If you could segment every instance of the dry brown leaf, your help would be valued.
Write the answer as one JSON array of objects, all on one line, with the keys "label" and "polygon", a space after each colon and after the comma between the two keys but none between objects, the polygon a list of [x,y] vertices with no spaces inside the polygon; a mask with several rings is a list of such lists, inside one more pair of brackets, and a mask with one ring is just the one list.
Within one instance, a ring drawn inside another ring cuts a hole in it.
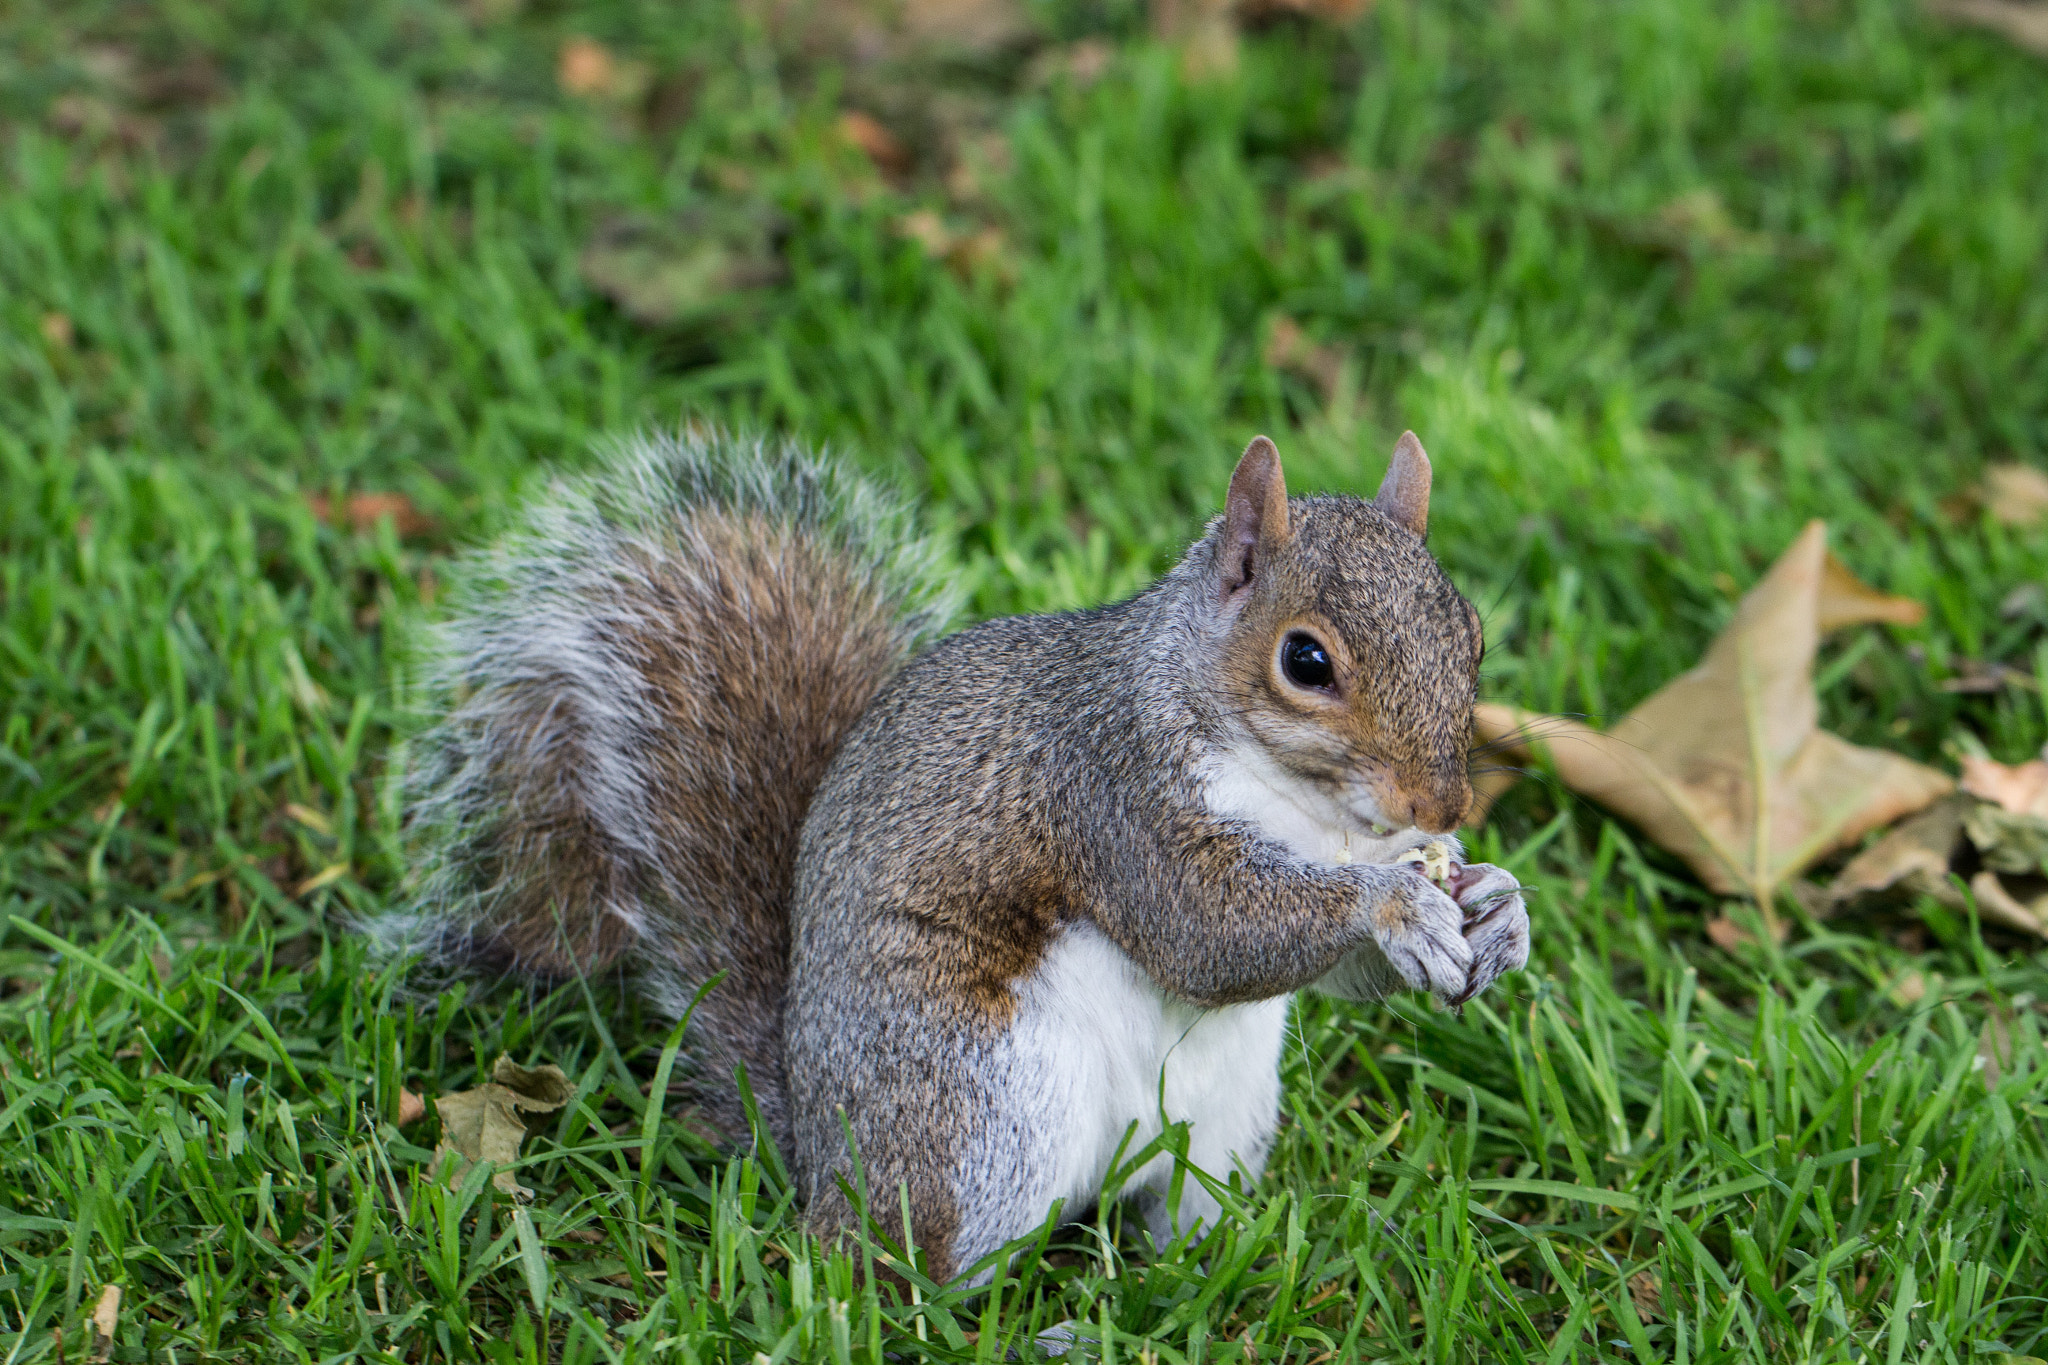
[{"label": "dry brown leaf", "polygon": [[651,68],[644,62],[620,59],[602,44],[586,36],[575,36],[564,42],[558,53],[557,80],[559,88],[569,95],[592,99],[623,102],[636,99],[645,94],[652,81]]},{"label": "dry brown leaf", "polygon": [[1881,593],[1861,581],[1830,552],[1824,555],[1816,619],[1819,632],[1824,635],[1849,625],[1881,622],[1910,627],[1920,625],[1927,612],[1923,604],[1912,599]]},{"label": "dry brown leaf", "polygon": [[1981,756],[1965,755],[1962,760],[1960,785],[1963,791],[2015,814],[2048,818],[2048,762],[2040,757],[2018,765],[2006,765]]},{"label": "dry brown leaf", "polygon": [[1656,1319],[1662,1317],[1661,1288],[1659,1279],[1653,1271],[1645,1269],[1631,1276],[1628,1282],[1633,1303],[1639,1317],[1647,1319]]},{"label": "dry brown leaf", "polygon": [[1987,869],[1979,872],[1971,880],[1970,885],[1980,916],[1985,922],[2048,939],[2048,896],[2041,897],[2031,905],[2023,904],[2009,892],[1997,874]]},{"label": "dry brown leaf", "polygon": [[[400,537],[415,537],[431,531],[435,524],[433,519],[420,511],[405,494],[365,492],[349,495],[342,504],[341,512],[349,527],[356,533],[367,533],[385,516],[390,516]],[[308,494],[307,502],[315,517],[324,522],[332,522],[334,510],[331,499],[324,493]]]},{"label": "dry brown leaf", "polygon": [[104,1286],[98,1299],[92,1318],[92,1359],[102,1361],[109,1359],[118,1322],[123,1290],[120,1285],[111,1283]]},{"label": "dry brown leaf", "polygon": [[425,1102],[422,1096],[408,1090],[401,1089],[399,1093],[396,1120],[396,1126],[402,1128],[409,1126],[424,1117],[426,1110]]},{"label": "dry brown leaf", "polygon": [[1812,522],[1738,607],[1736,614],[1697,667],[1668,684],[1604,733],[1572,720],[1490,703],[1477,708],[1474,725],[1481,739],[1512,752],[1548,751],[1564,784],[1637,823],[1653,840],[1681,856],[1711,889],[1755,898],[1775,933],[1775,892],[1787,877],[1864,833],[1923,808],[1954,788],[1945,774],[1887,751],[1857,746],[1818,728],[1818,704],[1812,685],[1813,658],[1823,629],[1863,621],[1909,619],[1909,609],[1832,570],[1822,522]]},{"label": "dry brown leaf", "polygon": [[573,95],[584,96],[608,93],[616,78],[617,63],[609,50],[595,40],[585,36],[575,36],[563,43],[558,53],[557,80],[562,91]]},{"label": "dry brown leaf", "polygon": [[910,169],[911,160],[907,147],[874,116],[858,110],[848,110],[841,114],[836,125],[838,133],[850,145],[860,150],[881,170],[890,175],[902,175]]},{"label": "dry brown leaf", "polygon": [[444,1132],[433,1162],[439,1170],[444,1152],[454,1152],[459,1158],[449,1176],[451,1183],[458,1183],[471,1164],[484,1160],[498,1167],[491,1180],[494,1187],[521,1200],[532,1198],[532,1191],[516,1182],[509,1168],[516,1159],[527,1132],[525,1114],[547,1114],[563,1108],[574,1095],[574,1088],[560,1068],[550,1064],[528,1070],[502,1054],[494,1063],[492,1080],[474,1089],[441,1096],[435,1100]]},{"label": "dry brown leaf", "polygon": [[955,239],[939,214],[931,209],[920,209],[904,215],[896,221],[895,228],[900,235],[921,245],[929,255],[935,258],[942,258],[951,250]]},{"label": "dry brown leaf", "polygon": [[1861,895],[1886,891],[1897,887],[1960,907],[1961,895],[1948,879],[1951,860],[1963,838],[1964,819],[1973,802],[1966,796],[1949,795],[1903,822],[1850,861],[1835,878],[1827,897],[1835,906]]},{"label": "dry brown leaf", "polygon": [[[2029,526],[2039,523],[2048,513],[2048,474],[2031,466],[2014,463],[2004,463],[1989,466],[1978,494],[1994,519],[2009,525]],[[2048,15],[2048,5],[2043,5],[2043,12]]]},{"label": "dry brown leaf", "polygon": [[2020,0],[1928,0],[1927,9],[1939,17],[1992,30],[2017,45],[2043,56],[2048,56],[2048,3],[2027,3]]},{"label": "dry brown leaf", "polygon": [[1727,916],[1717,916],[1705,923],[1705,931],[1709,939],[1724,951],[1732,953],[1741,945],[1754,942],[1753,936]]}]

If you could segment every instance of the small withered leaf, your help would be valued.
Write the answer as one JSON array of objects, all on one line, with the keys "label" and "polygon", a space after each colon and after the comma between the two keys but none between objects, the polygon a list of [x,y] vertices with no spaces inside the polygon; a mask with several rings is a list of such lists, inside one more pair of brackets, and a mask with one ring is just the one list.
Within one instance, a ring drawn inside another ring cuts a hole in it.
[{"label": "small withered leaf", "polygon": [[517,1158],[527,1132],[527,1115],[537,1116],[561,1110],[573,1097],[574,1087],[560,1067],[548,1064],[533,1068],[521,1067],[503,1054],[494,1063],[492,1080],[477,1088],[440,1096],[434,1101],[443,1126],[443,1138],[434,1158],[438,1170],[444,1152],[454,1152],[459,1159],[449,1173],[450,1182],[458,1184],[471,1165],[482,1160],[496,1167],[491,1181],[498,1190],[522,1200],[532,1199],[532,1191],[516,1182],[509,1168]]}]

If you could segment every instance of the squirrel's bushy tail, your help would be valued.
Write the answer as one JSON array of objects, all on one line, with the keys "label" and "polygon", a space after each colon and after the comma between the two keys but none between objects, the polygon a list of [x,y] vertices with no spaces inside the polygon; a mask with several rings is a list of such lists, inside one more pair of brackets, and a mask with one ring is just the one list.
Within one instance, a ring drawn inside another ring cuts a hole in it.
[{"label": "squirrel's bushy tail", "polygon": [[622,443],[596,473],[558,483],[533,503],[509,538],[457,569],[458,615],[444,630],[438,685],[446,715],[414,748],[412,826],[418,837],[416,906],[379,927],[383,938],[448,966],[560,978],[614,967],[639,973],[657,1004],[677,1014],[714,973],[727,974],[695,1012],[691,1033],[704,1117],[734,1137],[747,1131],[729,1076],[743,1062],[764,1121],[784,1134],[782,1019],[790,941],[787,903],[801,822],[816,787],[847,731],[882,685],[948,618],[932,554],[906,506],[850,473],[797,447],[695,432]]}]

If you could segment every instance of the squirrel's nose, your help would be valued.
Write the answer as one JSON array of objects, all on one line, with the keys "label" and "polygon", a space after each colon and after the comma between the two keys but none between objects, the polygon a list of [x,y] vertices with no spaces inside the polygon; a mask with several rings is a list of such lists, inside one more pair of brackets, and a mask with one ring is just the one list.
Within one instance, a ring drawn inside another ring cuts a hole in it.
[{"label": "squirrel's nose", "polygon": [[1388,794],[1382,805],[1388,819],[1403,827],[1411,826],[1432,834],[1450,833],[1459,828],[1471,803],[1471,791],[1468,780],[1461,774],[1453,778],[1433,779],[1414,786],[1398,788]]}]

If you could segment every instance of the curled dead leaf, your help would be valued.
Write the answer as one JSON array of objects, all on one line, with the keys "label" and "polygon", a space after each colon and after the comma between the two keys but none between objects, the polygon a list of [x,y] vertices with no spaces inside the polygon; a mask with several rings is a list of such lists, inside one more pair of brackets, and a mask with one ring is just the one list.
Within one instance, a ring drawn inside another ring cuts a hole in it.
[{"label": "curled dead leaf", "polygon": [[1950,863],[1964,837],[1964,819],[1975,802],[1965,795],[1950,795],[1904,821],[1851,860],[1836,877],[1827,896],[1832,907],[1862,896],[1896,889],[1931,896],[1958,909],[1962,898],[1949,878]]},{"label": "curled dead leaf", "polygon": [[1661,1286],[1655,1271],[1645,1269],[1630,1276],[1628,1283],[1633,1304],[1639,1316],[1646,1319],[1656,1319],[1662,1317]]},{"label": "curled dead leaf", "polygon": [[399,1093],[395,1122],[397,1127],[403,1128],[409,1126],[424,1117],[426,1110],[425,1102],[422,1096],[408,1090],[401,1089]]},{"label": "curled dead leaf", "polygon": [[435,1154],[435,1169],[439,1169],[445,1152],[459,1157],[449,1175],[450,1183],[458,1183],[471,1164],[484,1160],[498,1167],[491,1179],[496,1188],[521,1200],[531,1199],[532,1191],[517,1182],[509,1168],[516,1159],[527,1132],[526,1116],[548,1114],[562,1109],[574,1095],[574,1087],[560,1068],[551,1064],[529,1069],[521,1067],[502,1054],[495,1062],[491,1081],[473,1089],[440,1096],[435,1101],[443,1127],[443,1138]]},{"label": "curled dead leaf", "polygon": [[2048,938],[2048,896],[2043,896],[2030,905],[2024,904],[2011,894],[1996,873],[1986,868],[1971,879],[1970,887],[1981,918],[1987,922],[2042,938]]},{"label": "curled dead leaf", "polygon": [[93,1340],[91,1350],[92,1359],[102,1361],[109,1359],[118,1324],[123,1292],[122,1285],[111,1283],[104,1286],[99,1296],[91,1319]]},{"label": "curled dead leaf", "polygon": [[1775,931],[1774,893],[1788,877],[1863,834],[1927,806],[1954,788],[1947,775],[1887,751],[1858,746],[1819,729],[1812,663],[1822,631],[1857,622],[1917,619],[1907,607],[1856,582],[1826,551],[1824,525],[1811,523],[1739,605],[1734,618],[1695,668],[1668,684],[1604,733],[1574,720],[1491,703],[1476,708],[1474,729],[1482,740],[1509,754],[1546,751],[1566,785],[1633,821],[1658,843],[1682,857],[1713,891],[1752,896]]},{"label": "curled dead leaf", "polygon": [[2048,751],[2044,751],[2044,758],[2037,758],[2018,765],[2006,765],[1984,757],[1967,755],[1962,758],[1960,785],[1963,791],[2012,813],[2048,818],[2048,760]]},{"label": "curled dead leaf", "polygon": [[2032,876],[2048,875],[2048,820],[2036,815],[2013,812],[1987,802],[1980,802],[1965,815],[1964,826],[1971,843],[1977,850],[1985,866],[1996,872]]}]

